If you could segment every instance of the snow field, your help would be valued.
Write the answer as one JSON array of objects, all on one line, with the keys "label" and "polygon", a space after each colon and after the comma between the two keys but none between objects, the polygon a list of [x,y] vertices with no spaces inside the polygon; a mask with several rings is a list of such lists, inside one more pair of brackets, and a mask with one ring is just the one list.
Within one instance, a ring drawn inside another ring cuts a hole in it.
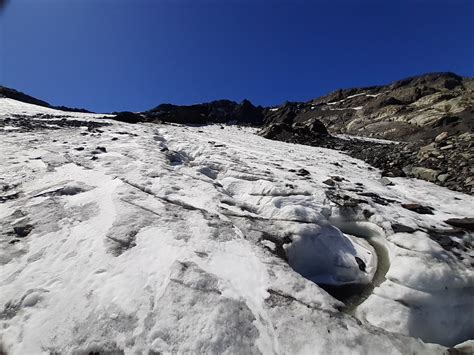
[{"label": "snow field", "polygon": [[[17,197],[0,204],[1,229],[0,344],[11,354],[104,352],[143,353],[150,351],[208,353],[362,353],[367,354],[442,353],[445,348],[418,340],[453,345],[472,337],[473,271],[421,231],[414,233],[393,233],[391,222],[422,229],[432,226],[446,228],[443,219],[464,216],[474,208],[474,198],[420,181],[394,178],[394,187],[380,184],[379,173],[363,163],[335,151],[266,140],[255,135],[253,129],[234,127],[188,127],[169,125],[111,123],[100,133],[74,129],[1,132],[0,183],[9,186],[8,194],[19,193]],[[364,238],[380,239],[389,253],[389,267],[384,279],[354,311],[359,320],[338,311],[342,305],[314,282],[338,285],[356,283],[371,284],[377,268],[377,253]],[[383,206],[370,200],[354,209],[339,208],[325,196],[328,186],[322,182],[332,176],[343,176],[336,189],[354,197],[356,185],[396,202]],[[435,215],[419,215],[400,207],[399,202],[421,202],[435,208]],[[3,118],[12,113],[37,112],[30,105],[1,101]],[[11,226],[26,221],[34,227],[28,236],[19,239],[11,233]],[[92,153],[98,145],[108,148],[104,154]],[[302,167],[311,174],[303,176],[297,174]],[[84,114],[85,120],[98,118]]]}]

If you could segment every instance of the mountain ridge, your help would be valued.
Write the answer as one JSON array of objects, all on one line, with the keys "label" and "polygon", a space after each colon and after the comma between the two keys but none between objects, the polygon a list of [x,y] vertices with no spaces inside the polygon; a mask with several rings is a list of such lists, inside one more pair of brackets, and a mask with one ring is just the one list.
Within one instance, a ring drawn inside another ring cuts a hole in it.
[{"label": "mountain ridge", "polygon": [[[263,136],[271,139],[341,150],[354,157],[361,159],[382,170],[385,176],[406,176],[419,178],[459,191],[474,194],[474,178],[471,170],[474,160],[472,153],[474,133],[474,78],[460,76],[451,72],[436,72],[407,77],[385,85],[340,89],[305,102],[287,102],[275,107],[256,106],[246,99],[239,103],[224,99],[190,105],[161,104],[144,112],[113,112],[116,120],[129,123],[140,122],[190,124],[235,124],[261,127]],[[12,89],[0,87],[0,94],[22,101],[64,110],[68,108],[51,106],[47,103]],[[339,134],[396,141],[401,144],[395,146],[373,141],[337,138]],[[87,110],[74,109],[79,113]]]},{"label": "mountain ridge", "polygon": [[73,112],[92,113],[91,111],[81,108],[72,108],[64,106],[54,106],[45,101],[41,100],[29,95],[15,89],[3,86],[0,85],[0,97],[5,97],[17,100],[23,102],[33,104],[40,106],[68,112]]},{"label": "mountain ridge", "polygon": [[[267,110],[285,105],[285,103],[291,103],[300,104],[320,101],[335,95],[341,95],[341,93],[350,93],[363,90],[374,90],[389,86],[396,86],[416,80],[420,80],[443,76],[465,80],[474,80],[474,77],[464,77],[451,72],[430,72],[422,74],[410,76],[384,84],[356,87],[358,86],[337,89],[316,97],[307,101],[286,101],[279,105],[272,105],[268,106],[258,105],[254,106],[262,110]],[[15,89],[0,85],[0,96],[11,98],[22,102],[35,104],[41,106],[56,109],[63,111],[97,113],[93,111],[82,108],[72,108],[61,105],[52,105],[45,101],[37,98]],[[223,102],[227,102],[234,105],[238,105],[238,101],[223,98],[215,100],[183,105],[168,103],[162,103],[152,108],[142,112],[153,112],[161,106],[171,105],[177,107],[190,107],[202,105],[207,105],[211,106]],[[249,99],[243,99],[241,103],[247,102],[252,103]],[[111,113],[116,113],[121,112],[112,110]]]}]

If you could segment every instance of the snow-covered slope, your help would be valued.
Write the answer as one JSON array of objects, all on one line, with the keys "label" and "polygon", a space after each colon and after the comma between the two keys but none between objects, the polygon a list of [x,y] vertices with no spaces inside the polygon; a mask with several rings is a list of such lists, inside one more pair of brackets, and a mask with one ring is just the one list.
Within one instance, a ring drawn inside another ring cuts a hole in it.
[{"label": "snow-covered slope", "polygon": [[22,116],[26,116],[49,115],[59,117],[66,117],[78,119],[85,118],[91,119],[92,118],[100,118],[106,116],[112,116],[110,115],[98,114],[75,112],[69,112],[61,111],[46,107],[31,104],[22,102],[8,98],[0,97],[0,117],[6,118],[17,115]]},{"label": "snow-covered slope", "polygon": [[[136,354],[167,353],[372,354],[443,353],[446,348],[425,341],[451,346],[473,337],[474,276],[469,255],[472,236],[452,237],[457,245],[449,252],[428,236],[427,229],[448,229],[442,221],[450,217],[465,217],[474,210],[474,198],[421,181],[395,178],[393,187],[381,183],[379,173],[362,162],[334,151],[267,140],[244,128],[212,126],[202,127],[121,123],[86,114],[71,113],[65,120],[84,120],[110,124],[100,127],[37,126],[21,126],[11,114],[35,116],[47,109],[0,98],[0,119],[11,118],[0,132],[0,221],[1,225],[0,244],[0,349],[10,354],[66,353],[85,354],[91,352]],[[332,287],[354,285],[364,287],[363,295],[343,313],[343,305],[314,282]],[[431,205],[434,214],[419,214],[401,207],[400,202]],[[393,232],[396,223],[419,230],[413,233]],[[339,199],[353,204],[340,207]]]}]

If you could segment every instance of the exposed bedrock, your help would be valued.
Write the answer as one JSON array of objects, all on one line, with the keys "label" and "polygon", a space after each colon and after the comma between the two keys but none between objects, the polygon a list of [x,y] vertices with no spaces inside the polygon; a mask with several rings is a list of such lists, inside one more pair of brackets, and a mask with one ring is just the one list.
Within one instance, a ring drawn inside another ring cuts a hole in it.
[{"label": "exposed bedrock", "polygon": [[[419,178],[455,190],[472,194],[474,190],[474,178],[472,168],[474,161],[473,151],[474,125],[474,80],[470,78],[463,78],[451,73],[434,73],[401,80],[389,85],[339,90],[328,95],[306,102],[286,103],[280,106],[265,110],[264,116],[265,124],[260,134],[267,138],[290,142],[342,150],[379,168],[388,176],[405,176]],[[341,137],[337,134],[394,140],[399,144],[388,144],[388,142]],[[307,126],[313,122],[328,128],[315,131],[307,129],[303,132],[297,128]],[[321,133],[328,132],[333,136]]]}]

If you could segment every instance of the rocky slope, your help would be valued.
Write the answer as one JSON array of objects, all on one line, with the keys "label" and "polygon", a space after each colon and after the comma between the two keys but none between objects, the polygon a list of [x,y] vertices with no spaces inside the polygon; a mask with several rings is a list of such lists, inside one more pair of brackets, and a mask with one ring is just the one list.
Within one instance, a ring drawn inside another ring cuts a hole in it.
[{"label": "rocky slope", "polygon": [[344,133],[369,137],[406,141],[421,139],[432,139],[444,130],[453,135],[473,129],[474,79],[460,77],[452,73],[436,73],[423,75],[394,82],[390,85],[340,90],[305,103],[288,103],[275,109],[268,109],[265,115],[265,123],[301,123],[313,118],[317,118],[323,122],[332,133]]},{"label": "rocky slope", "polygon": [[[437,73],[419,76],[395,82],[389,85],[354,89],[339,90],[328,95],[305,103],[288,103],[265,111],[265,128],[261,134],[269,138],[340,149],[377,167],[381,168],[387,176],[409,176],[424,179],[452,189],[469,193],[474,192],[473,164],[474,160],[473,150],[474,108],[473,100],[474,78],[463,78],[451,73]],[[399,142],[399,144],[385,144],[386,142],[367,141],[323,137],[324,131],[311,135],[306,134],[301,131],[302,126],[314,125],[315,121],[322,122],[332,135],[347,134],[354,136],[388,139]]]}]

